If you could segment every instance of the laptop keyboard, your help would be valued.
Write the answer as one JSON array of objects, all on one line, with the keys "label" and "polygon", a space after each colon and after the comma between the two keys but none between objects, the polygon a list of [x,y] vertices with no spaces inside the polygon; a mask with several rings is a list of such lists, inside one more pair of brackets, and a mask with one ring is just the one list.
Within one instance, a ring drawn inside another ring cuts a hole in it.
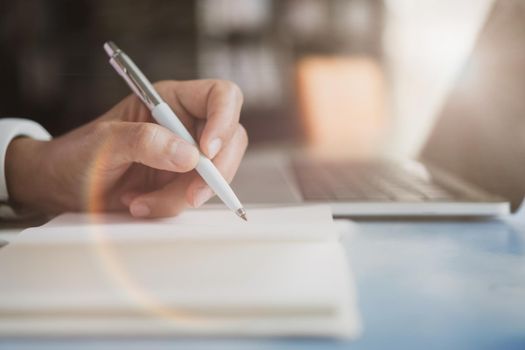
[{"label": "laptop keyboard", "polygon": [[314,201],[340,201],[349,202],[366,201],[383,202],[387,201],[406,202],[437,201],[451,201],[455,199],[455,195],[439,185],[408,171],[394,163],[334,162],[301,161],[292,163],[295,175],[304,199]]}]

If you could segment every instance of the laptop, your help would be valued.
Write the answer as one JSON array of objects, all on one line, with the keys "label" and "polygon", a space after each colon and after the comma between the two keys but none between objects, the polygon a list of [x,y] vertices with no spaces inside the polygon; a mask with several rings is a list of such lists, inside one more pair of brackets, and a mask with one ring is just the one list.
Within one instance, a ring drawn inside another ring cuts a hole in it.
[{"label": "laptop", "polygon": [[495,3],[469,57],[445,102],[432,131],[418,159],[405,161],[326,161],[288,154],[250,156],[241,167],[234,181],[234,187],[245,205],[312,203],[329,203],[335,216],[354,217],[427,217],[453,217],[457,216],[478,217],[507,215],[518,208],[525,193],[525,2],[518,0],[502,0]]}]

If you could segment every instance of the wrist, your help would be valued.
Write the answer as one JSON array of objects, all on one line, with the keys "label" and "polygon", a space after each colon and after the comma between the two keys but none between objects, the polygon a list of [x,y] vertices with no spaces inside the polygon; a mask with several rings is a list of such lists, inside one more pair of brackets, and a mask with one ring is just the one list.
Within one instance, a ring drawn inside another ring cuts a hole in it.
[{"label": "wrist", "polygon": [[43,210],[41,203],[44,203],[45,195],[43,192],[45,188],[42,183],[46,177],[45,169],[42,165],[44,158],[42,152],[42,147],[48,142],[40,141],[27,137],[20,137],[11,141],[7,149],[5,157],[5,178],[10,202],[23,207],[38,210]]}]

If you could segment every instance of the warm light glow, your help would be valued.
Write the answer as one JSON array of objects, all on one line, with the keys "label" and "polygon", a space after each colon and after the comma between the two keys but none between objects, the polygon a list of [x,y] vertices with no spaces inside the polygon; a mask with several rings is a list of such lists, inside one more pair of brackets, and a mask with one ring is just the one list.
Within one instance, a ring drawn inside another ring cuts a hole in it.
[{"label": "warm light glow", "polygon": [[373,155],[377,152],[385,123],[384,106],[384,80],[382,72],[377,63],[372,59],[364,57],[360,58],[315,56],[304,58],[298,62],[297,67],[298,98],[300,111],[306,130],[309,146],[317,154],[327,157],[364,157]]},{"label": "warm light glow", "polygon": [[389,89],[389,102],[392,125],[384,151],[388,156],[405,157],[413,157],[417,156],[438,115],[459,72],[469,55],[479,32],[494,0],[472,0],[468,1],[436,0],[417,1],[407,0],[387,0],[385,13],[384,50]]}]

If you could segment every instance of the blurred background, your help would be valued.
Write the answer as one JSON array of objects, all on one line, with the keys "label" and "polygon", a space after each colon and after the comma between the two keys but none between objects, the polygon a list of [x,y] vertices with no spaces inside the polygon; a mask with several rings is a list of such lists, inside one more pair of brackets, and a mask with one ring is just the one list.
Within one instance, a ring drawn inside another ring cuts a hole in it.
[{"label": "blurred background", "polygon": [[0,117],[26,117],[38,121],[56,136],[99,116],[128,94],[129,90],[109,65],[101,44],[111,39],[130,55],[151,80],[211,78],[229,79],[237,83],[244,92],[245,100],[241,121],[248,129],[252,146],[271,144],[301,144],[320,154],[332,157],[413,156],[419,151],[447,94],[470,50],[492,4],[491,0],[217,0],[145,1],[141,0],[12,0],[0,2]]}]

